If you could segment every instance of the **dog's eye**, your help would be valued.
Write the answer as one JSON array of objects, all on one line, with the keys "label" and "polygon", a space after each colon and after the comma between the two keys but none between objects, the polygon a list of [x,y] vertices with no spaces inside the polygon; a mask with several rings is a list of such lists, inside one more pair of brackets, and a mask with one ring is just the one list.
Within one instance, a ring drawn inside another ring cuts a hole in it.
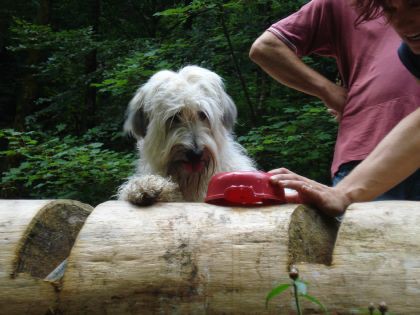
[{"label": "dog's eye", "polygon": [[202,111],[201,110],[198,114],[200,120],[203,121],[208,119],[207,115]]},{"label": "dog's eye", "polygon": [[178,113],[174,115],[170,118],[169,118],[168,122],[169,120],[170,125],[179,123],[181,120],[180,114]]}]

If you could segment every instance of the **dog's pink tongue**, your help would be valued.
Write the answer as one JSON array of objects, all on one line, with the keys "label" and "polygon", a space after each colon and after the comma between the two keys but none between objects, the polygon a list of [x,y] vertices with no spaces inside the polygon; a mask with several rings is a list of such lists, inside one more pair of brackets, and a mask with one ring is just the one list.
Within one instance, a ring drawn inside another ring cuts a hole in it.
[{"label": "dog's pink tongue", "polygon": [[184,162],[184,168],[187,172],[192,173],[200,172],[204,167],[204,162],[202,161],[198,161],[200,162],[190,163]]}]

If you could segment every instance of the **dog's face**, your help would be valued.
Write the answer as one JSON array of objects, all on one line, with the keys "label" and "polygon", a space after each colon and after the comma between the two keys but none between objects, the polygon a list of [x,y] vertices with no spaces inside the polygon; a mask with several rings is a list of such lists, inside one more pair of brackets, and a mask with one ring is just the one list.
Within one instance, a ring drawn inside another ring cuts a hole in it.
[{"label": "dog's face", "polygon": [[217,160],[217,155],[226,138],[231,134],[237,115],[236,108],[229,96],[225,93],[221,78],[216,74],[208,70],[195,66],[188,66],[178,72],[164,71],[159,72],[137,91],[128,108],[128,117],[125,124],[125,129],[133,134],[138,139],[144,141],[142,154],[155,171],[161,174],[181,178],[206,173],[213,173]]}]

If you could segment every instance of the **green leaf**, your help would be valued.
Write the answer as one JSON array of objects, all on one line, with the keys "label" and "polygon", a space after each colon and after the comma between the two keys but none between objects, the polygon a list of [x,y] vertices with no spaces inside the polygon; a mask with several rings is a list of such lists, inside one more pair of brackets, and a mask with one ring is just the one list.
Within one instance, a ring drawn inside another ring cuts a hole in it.
[{"label": "green leaf", "polygon": [[328,312],[324,305],[317,299],[314,297],[310,295],[306,294],[301,294],[301,296],[314,303],[318,305],[322,310],[325,314],[328,314]]},{"label": "green leaf", "polygon": [[297,280],[294,282],[297,288],[297,290],[298,294],[305,295],[307,294],[307,284],[299,280]]},{"label": "green leaf", "polygon": [[103,146],[103,143],[92,143],[88,145],[90,146],[88,147],[93,148],[99,148]]},{"label": "green leaf", "polygon": [[168,16],[184,14],[189,8],[190,10],[190,6],[186,6],[188,7],[173,8],[165,10],[160,12],[157,12],[153,15],[156,16]]},{"label": "green leaf", "polygon": [[292,285],[290,284],[282,284],[273,289],[269,292],[266,298],[266,308],[268,307],[268,303],[271,299],[280,294],[286,290]]},{"label": "green leaf", "polygon": [[62,123],[60,125],[59,123],[56,127],[57,131],[60,132],[64,131],[66,129],[67,125]]}]

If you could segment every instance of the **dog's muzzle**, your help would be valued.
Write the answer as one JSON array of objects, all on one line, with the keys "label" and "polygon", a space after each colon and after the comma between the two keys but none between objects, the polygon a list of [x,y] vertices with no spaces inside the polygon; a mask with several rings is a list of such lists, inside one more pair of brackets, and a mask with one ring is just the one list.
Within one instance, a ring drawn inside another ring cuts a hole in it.
[{"label": "dog's muzzle", "polygon": [[191,150],[187,150],[185,153],[186,161],[183,162],[184,170],[189,173],[197,173],[202,171],[206,166],[208,159],[207,155],[204,150],[192,149]]}]

